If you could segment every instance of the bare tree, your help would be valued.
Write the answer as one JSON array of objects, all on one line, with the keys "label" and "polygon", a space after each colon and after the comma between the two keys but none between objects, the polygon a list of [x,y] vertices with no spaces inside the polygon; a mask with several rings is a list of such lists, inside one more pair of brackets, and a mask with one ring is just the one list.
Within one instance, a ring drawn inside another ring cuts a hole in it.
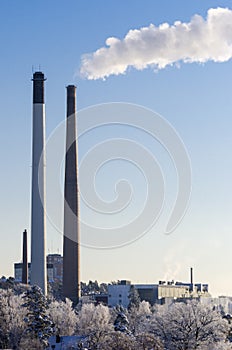
[{"label": "bare tree", "polygon": [[153,334],[149,333],[141,333],[136,336],[137,345],[137,349],[146,350],[151,350],[149,349],[156,350],[164,350],[164,345],[163,347],[162,341]]},{"label": "bare tree", "polygon": [[14,295],[13,290],[0,290],[0,348],[13,348],[18,349],[19,345],[24,333],[26,327],[24,321],[23,321],[26,314],[26,309],[22,308],[23,300],[21,296]]},{"label": "bare tree", "polygon": [[78,314],[77,321],[77,333],[80,335],[88,335],[90,344],[92,349],[96,348],[102,343],[109,332],[112,331],[113,327],[110,323],[111,315],[108,307],[101,305],[94,306],[93,304],[84,304]]},{"label": "bare tree", "polygon": [[51,319],[55,326],[55,330],[57,334],[62,335],[72,335],[75,333],[77,322],[77,316],[72,306],[72,302],[68,299],[66,299],[65,302],[61,301],[53,301],[49,304],[48,313]]},{"label": "bare tree", "polygon": [[129,324],[129,328],[131,332],[135,335],[148,332],[150,327],[150,319],[152,314],[149,303],[145,301],[143,301],[138,304],[138,306],[133,305],[130,309],[128,314]]},{"label": "bare tree", "polygon": [[178,349],[180,350],[201,349],[205,346],[211,349],[211,348],[215,343],[219,343],[226,340],[228,332],[228,324],[217,311],[213,311],[210,307],[203,305],[197,301],[190,301],[186,303],[174,303],[169,308],[161,306],[156,313],[155,311],[152,321],[154,334],[164,341],[165,346],[170,350]]},{"label": "bare tree", "polygon": [[108,349],[115,350],[140,350],[137,343],[135,338],[124,333],[119,331],[113,331],[107,334],[107,335],[102,342],[101,345],[100,349],[105,350],[110,350]]}]

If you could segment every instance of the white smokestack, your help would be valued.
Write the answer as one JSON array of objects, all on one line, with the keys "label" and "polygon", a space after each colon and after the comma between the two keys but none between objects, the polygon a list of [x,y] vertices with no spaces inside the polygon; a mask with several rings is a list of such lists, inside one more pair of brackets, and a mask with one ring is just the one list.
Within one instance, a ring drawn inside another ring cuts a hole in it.
[{"label": "white smokestack", "polygon": [[45,80],[43,72],[35,72],[33,75],[33,133],[32,160],[32,192],[31,215],[31,285],[38,285],[46,296],[47,290],[47,272],[46,265],[45,244],[46,240],[45,215],[45,154],[44,150],[45,144],[45,115],[44,92],[44,82]]},{"label": "white smokestack", "polygon": [[228,61],[232,56],[232,11],[227,8],[208,9],[206,21],[200,15],[194,15],[189,23],[183,23],[177,20],[172,26],[165,22],[159,26],[151,25],[140,29],[130,30],[122,40],[113,37],[107,38],[106,43],[107,47],[102,47],[95,52],[82,57],[81,75],[89,79],[103,79],[111,75],[117,75],[126,73],[127,69],[131,67],[141,70],[150,66],[157,70],[179,62],[190,63],[194,62],[203,63],[208,61],[221,62]]}]

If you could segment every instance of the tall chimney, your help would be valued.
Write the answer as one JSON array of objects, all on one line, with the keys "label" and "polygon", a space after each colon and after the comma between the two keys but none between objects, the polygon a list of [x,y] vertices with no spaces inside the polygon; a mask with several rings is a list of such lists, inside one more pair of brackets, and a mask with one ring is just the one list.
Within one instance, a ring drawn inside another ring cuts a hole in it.
[{"label": "tall chimney", "polygon": [[191,266],[190,271],[190,279],[191,289],[193,292],[193,269]]},{"label": "tall chimney", "polygon": [[22,276],[22,283],[24,284],[28,284],[28,261],[27,244],[27,230],[24,230],[23,235],[23,259]]},{"label": "tall chimney", "polygon": [[47,275],[46,266],[45,245],[46,233],[45,210],[45,154],[44,150],[45,144],[45,115],[44,92],[44,81],[46,80],[42,72],[35,72],[33,75],[33,129],[32,154],[32,188],[31,211],[31,285],[36,285],[40,287],[45,295],[47,294]]},{"label": "tall chimney", "polygon": [[67,107],[66,130],[66,148],[65,171],[64,199],[64,226],[63,249],[63,296],[72,300],[74,305],[78,303],[80,295],[80,243],[79,236],[80,232],[79,223],[79,207],[78,174],[78,164],[77,145],[76,138],[77,134],[76,129],[76,86],[70,84],[67,88]]}]

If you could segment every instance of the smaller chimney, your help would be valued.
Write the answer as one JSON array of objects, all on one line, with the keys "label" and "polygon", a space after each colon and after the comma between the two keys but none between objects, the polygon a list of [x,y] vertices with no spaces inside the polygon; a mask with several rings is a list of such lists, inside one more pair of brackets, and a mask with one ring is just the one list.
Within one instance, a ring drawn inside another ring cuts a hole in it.
[{"label": "smaller chimney", "polygon": [[23,233],[23,258],[22,275],[22,283],[24,284],[28,284],[28,262],[27,245],[27,230],[25,229]]},{"label": "smaller chimney", "polygon": [[190,283],[193,284],[193,269],[191,266],[190,271]]},{"label": "smaller chimney", "polygon": [[190,271],[190,277],[191,291],[193,291],[193,269],[191,266]]}]

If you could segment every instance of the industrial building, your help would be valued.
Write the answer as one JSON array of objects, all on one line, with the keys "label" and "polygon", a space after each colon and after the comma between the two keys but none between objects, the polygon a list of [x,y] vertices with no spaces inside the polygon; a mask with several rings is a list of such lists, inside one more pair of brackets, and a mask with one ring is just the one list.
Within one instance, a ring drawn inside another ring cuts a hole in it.
[{"label": "industrial building", "polygon": [[110,307],[114,307],[118,305],[121,305],[126,308],[128,307],[130,301],[129,299],[129,295],[131,288],[131,282],[129,281],[123,280],[118,284],[109,284],[108,287],[108,306]]},{"label": "industrial building", "polygon": [[63,281],[63,257],[59,254],[48,254],[47,257],[47,264],[52,265],[53,269],[53,282],[58,282],[58,283]]},{"label": "industrial building", "polygon": [[129,281],[122,280],[119,284],[108,284],[108,307],[116,307],[117,305],[121,305],[126,308],[128,307],[130,300],[129,296],[132,285],[136,291],[137,291],[141,301],[146,301],[153,305],[158,303],[159,304],[170,302],[170,300],[180,300],[189,298],[193,298],[210,297],[208,290],[208,284],[201,284],[199,283],[195,284],[179,282],[170,281],[166,282],[160,280],[158,284],[133,284]]},{"label": "industrial building", "polygon": [[[14,263],[14,277],[16,282],[23,283],[23,278],[22,280],[23,274],[23,263]],[[46,274],[49,282],[52,282],[53,280],[53,265],[51,264],[47,264],[47,269]],[[28,263],[28,282],[30,285],[31,281],[31,263]]]},{"label": "industrial building", "polygon": [[[50,254],[46,256],[47,266],[47,270],[46,275],[47,273],[48,282],[52,283],[53,282],[62,282],[63,264],[63,257],[59,254]],[[14,264],[14,277],[16,282],[22,283],[23,281],[23,264],[24,263],[20,262]],[[28,263],[28,283],[31,283],[31,263]]]}]

